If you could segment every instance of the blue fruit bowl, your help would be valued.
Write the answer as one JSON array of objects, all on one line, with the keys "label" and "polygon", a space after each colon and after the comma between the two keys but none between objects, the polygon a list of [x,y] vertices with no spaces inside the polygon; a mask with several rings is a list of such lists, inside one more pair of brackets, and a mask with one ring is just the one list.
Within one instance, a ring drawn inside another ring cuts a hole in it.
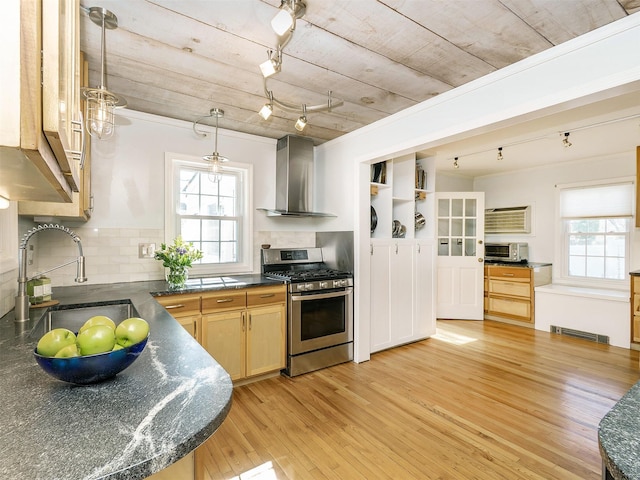
[{"label": "blue fruit bowl", "polygon": [[65,382],[82,385],[97,383],[113,377],[131,365],[138,357],[144,349],[148,340],[148,335],[147,338],[133,345],[114,351],[91,355],[63,358],[47,357],[40,355],[34,350],[34,356],[38,364],[45,372],[53,377]]}]

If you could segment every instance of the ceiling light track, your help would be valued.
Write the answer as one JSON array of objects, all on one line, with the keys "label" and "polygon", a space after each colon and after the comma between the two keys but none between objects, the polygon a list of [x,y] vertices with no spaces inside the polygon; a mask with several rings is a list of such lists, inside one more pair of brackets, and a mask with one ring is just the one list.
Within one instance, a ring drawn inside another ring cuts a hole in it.
[{"label": "ceiling light track", "polygon": [[[640,114],[634,114],[623,117],[595,123],[581,126],[571,129],[571,132],[567,131],[560,131],[556,133],[543,135],[515,142],[504,144],[497,148],[498,151],[497,160],[503,160],[504,158],[503,151],[505,147],[511,147],[551,138],[558,135],[562,138],[562,145],[566,148],[570,147],[573,145],[569,140],[570,133],[616,123],[637,118],[640,118]],[[470,153],[466,153],[460,156],[469,157],[477,155],[485,154],[496,150],[492,148]],[[459,157],[451,158],[449,159],[454,161],[454,168],[459,168],[458,163]]]},{"label": "ceiling light track", "polygon": [[306,112],[329,112],[333,109],[344,104],[343,100],[332,98],[332,90],[328,90],[326,103],[312,105],[304,103],[300,104],[290,103],[277,98],[267,84],[268,79],[281,72],[282,66],[282,55],[285,47],[291,39],[296,26],[296,20],[302,17],[306,10],[306,4],[298,0],[282,0],[278,14],[272,19],[271,26],[279,37],[279,42],[275,51],[275,56],[273,50],[267,50],[268,60],[259,65],[263,76],[263,86],[265,95],[268,101],[259,111],[260,116],[266,121],[273,112],[274,105],[285,111],[300,114],[295,124],[296,130],[303,131],[307,124]]}]

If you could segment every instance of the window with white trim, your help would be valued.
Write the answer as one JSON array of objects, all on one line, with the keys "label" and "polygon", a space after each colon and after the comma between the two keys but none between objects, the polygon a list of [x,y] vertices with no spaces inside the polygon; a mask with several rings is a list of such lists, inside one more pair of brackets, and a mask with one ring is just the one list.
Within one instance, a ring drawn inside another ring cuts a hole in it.
[{"label": "window with white trim", "polygon": [[222,171],[214,175],[208,171],[208,165],[197,157],[189,157],[173,154],[167,155],[167,177],[170,181],[167,186],[166,236],[168,242],[180,234],[185,242],[190,242],[203,252],[203,258],[195,263],[192,269],[193,276],[212,274],[237,273],[247,273],[252,271],[251,244],[251,212],[249,202],[252,177],[252,166],[235,162],[225,163]]},{"label": "window with white trim", "polygon": [[559,191],[559,203],[563,234],[562,256],[563,260],[561,278],[573,284],[582,284],[596,286],[613,287],[626,286],[629,268],[630,234],[633,212],[634,186],[631,181],[564,187]]}]

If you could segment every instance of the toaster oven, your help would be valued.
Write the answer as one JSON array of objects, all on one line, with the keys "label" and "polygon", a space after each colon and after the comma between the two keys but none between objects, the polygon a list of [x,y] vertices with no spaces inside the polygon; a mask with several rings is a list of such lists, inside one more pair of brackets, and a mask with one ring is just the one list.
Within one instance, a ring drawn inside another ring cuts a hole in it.
[{"label": "toaster oven", "polygon": [[505,243],[485,243],[485,260],[490,261],[494,261],[511,262],[515,263],[528,261],[528,243],[503,242]]}]

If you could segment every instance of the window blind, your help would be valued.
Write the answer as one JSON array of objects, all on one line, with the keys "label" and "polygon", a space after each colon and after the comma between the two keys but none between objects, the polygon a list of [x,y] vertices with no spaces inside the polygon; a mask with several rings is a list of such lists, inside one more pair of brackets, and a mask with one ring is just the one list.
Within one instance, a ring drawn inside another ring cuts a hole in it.
[{"label": "window blind", "polygon": [[574,188],[565,188],[560,191],[560,216],[564,218],[614,217],[629,217],[633,216],[634,186],[631,182],[625,183]]}]

